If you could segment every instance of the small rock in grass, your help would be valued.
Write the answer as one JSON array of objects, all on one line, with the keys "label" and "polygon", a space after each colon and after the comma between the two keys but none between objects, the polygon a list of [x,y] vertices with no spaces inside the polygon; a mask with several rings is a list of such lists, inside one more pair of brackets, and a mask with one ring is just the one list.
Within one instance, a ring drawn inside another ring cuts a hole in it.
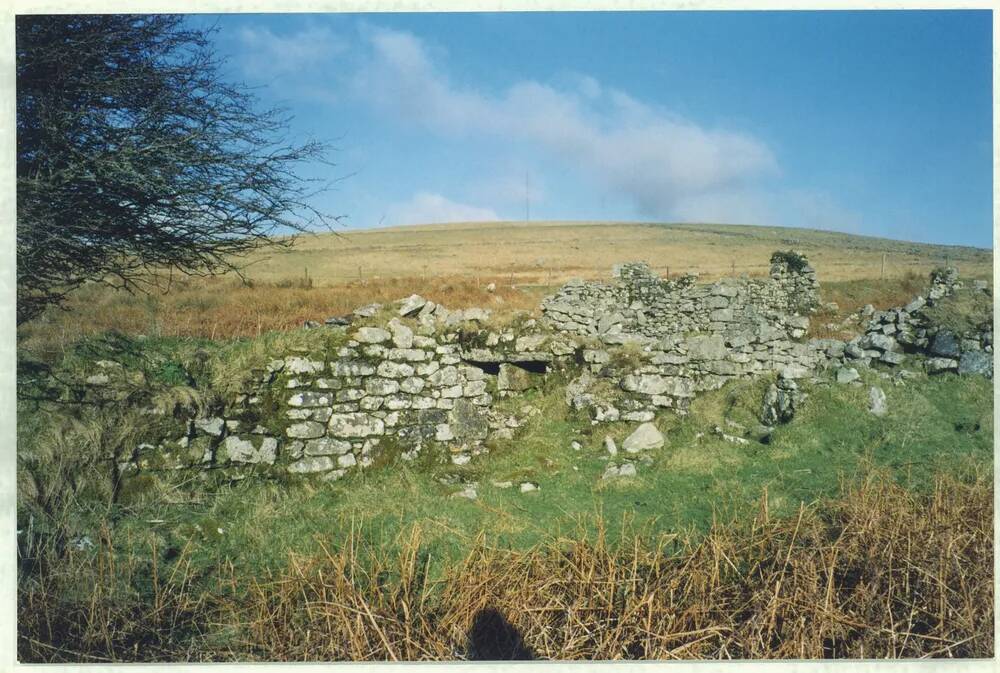
[{"label": "small rock in grass", "polygon": [[664,444],[665,438],[651,422],[646,422],[641,424],[638,428],[623,441],[623,449],[630,453],[636,453],[640,451],[661,448]]},{"label": "small rock in grass", "polygon": [[526,493],[531,492],[539,490],[539,486],[535,483],[531,482],[522,482],[520,485],[520,493]]},{"label": "small rock in grass", "polygon": [[887,405],[885,393],[881,388],[874,386],[870,388],[869,395],[869,409],[871,413],[877,416],[884,416],[887,412]]},{"label": "small rock in grass", "polygon": [[637,473],[634,463],[626,462],[619,466],[609,464],[602,476],[602,480],[607,480],[619,477],[634,477]]},{"label": "small rock in grass", "polygon": [[854,368],[843,367],[837,370],[836,379],[837,383],[842,384],[847,384],[860,378],[860,373]]}]

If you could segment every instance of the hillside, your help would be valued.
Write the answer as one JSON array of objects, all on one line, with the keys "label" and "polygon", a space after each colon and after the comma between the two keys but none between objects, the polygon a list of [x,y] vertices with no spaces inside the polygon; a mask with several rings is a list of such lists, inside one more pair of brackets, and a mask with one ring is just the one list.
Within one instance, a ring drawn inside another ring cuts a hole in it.
[{"label": "hillside", "polygon": [[300,236],[289,248],[270,248],[245,260],[244,280],[234,274],[215,278],[177,277],[148,293],[127,294],[92,283],[73,294],[65,311],[54,309],[19,330],[19,348],[57,354],[79,337],[113,330],[136,335],[196,337],[214,339],[251,336],[299,327],[307,320],[322,320],[372,302],[386,303],[416,292],[452,308],[487,307],[499,317],[537,310],[540,300],[571,278],[608,279],[615,263],[645,260],[661,277],[697,272],[703,280],[733,275],[764,276],[773,250],[795,248],[805,252],[816,269],[824,301],[838,301],[844,315],[870,302],[880,309],[904,302],[921,289],[931,269],[946,263],[957,267],[964,278],[992,278],[992,250],[953,246],[940,246],[813,230],[735,225],[688,225],[580,222],[517,223],[513,222],[427,225]]},{"label": "hillside", "polygon": [[946,262],[958,266],[963,275],[988,274],[992,263],[992,251],[958,246],[940,246],[816,230],[734,225],[574,222],[503,222],[442,224],[349,231],[300,238],[291,250],[267,253],[252,261],[247,276],[266,283],[301,276],[307,271],[317,285],[333,285],[349,281],[400,276],[439,276],[462,275],[513,279],[517,282],[561,282],[577,275],[586,278],[606,277],[614,263],[637,260],[648,262],[659,274],[693,272],[709,277],[746,273],[754,276],[766,273],[769,255],[774,249],[794,247],[805,251],[821,274],[820,281],[880,277],[883,253],[886,257],[885,276],[894,278],[912,270],[923,275],[932,267]]}]

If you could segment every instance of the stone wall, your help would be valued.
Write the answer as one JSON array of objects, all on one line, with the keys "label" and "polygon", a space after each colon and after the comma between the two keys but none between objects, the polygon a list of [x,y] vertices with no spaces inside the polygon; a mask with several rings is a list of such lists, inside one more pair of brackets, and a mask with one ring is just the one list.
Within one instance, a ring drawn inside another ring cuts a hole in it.
[{"label": "stone wall", "polygon": [[[450,311],[415,295],[389,306],[365,306],[351,315],[326,320],[327,346],[316,350],[281,354],[251,376],[244,392],[220,405],[176,417],[156,444],[143,444],[118,465],[125,474],[193,469],[241,477],[251,473],[335,479],[387,456],[465,464],[499,438],[513,438],[526,417],[497,402],[557,379],[564,382],[566,405],[588,414],[592,422],[649,422],[662,410],[683,414],[697,393],[719,388],[729,380],[778,373],[762,415],[766,423],[787,421],[802,398],[795,380],[831,374],[845,384],[857,378],[855,367],[903,367],[908,359],[928,372],[947,371],[992,375],[992,319],[958,335],[931,323],[927,307],[963,291],[955,273],[935,274],[928,297],[891,311],[872,312],[864,333],[850,341],[804,338],[817,297],[816,276],[803,257],[780,254],[768,279],[728,279],[699,286],[692,277],[663,281],[641,264],[621,265],[612,284],[571,282],[543,302],[541,320],[522,319],[504,328],[491,327],[487,310]],[[90,377],[98,388],[120,373],[113,363],[98,363],[101,370]],[[988,288],[978,286],[969,292],[988,293]]]},{"label": "stone wall", "polygon": [[692,332],[703,332],[730,335],[768,326],[786,333],[791,338],[801,337],[809,325],[805,316],[817,305],[818,289],[815,272],[800,253],[777,253],[773,258],[769,277],[765,279],[726,279],[713,284],[696,284],[696,277],[689,275],[676,279],[662,280],[644,263],[623,264],[615,268],[616,283],[574,281],[566,284],[558,293],[542,301],[543,321],[555,331],[592,336],[622,333],[656,338]]},{"label": "stone wall", "polygon": [[[933,271],[927,299],[920,295],[904,306],[882,311],[872,311],[866,325],[864,334],[842,345],[834,345],[834,354],[867,366],[876,362],[893,367],[901,366],[910,361],[919,361],[929,374],[950,371],[962,374],[976,373],[991,377],[993,372],[992,336],[992,295],[986,282],[978,281],[971,287],[966,287],[953,267]],[[961,327],[938,324],[934,319],[933,308],[947,299],[959,300],[972,305],[978,302],[981,313],[979,320],[971,322],[963,319]]]}]

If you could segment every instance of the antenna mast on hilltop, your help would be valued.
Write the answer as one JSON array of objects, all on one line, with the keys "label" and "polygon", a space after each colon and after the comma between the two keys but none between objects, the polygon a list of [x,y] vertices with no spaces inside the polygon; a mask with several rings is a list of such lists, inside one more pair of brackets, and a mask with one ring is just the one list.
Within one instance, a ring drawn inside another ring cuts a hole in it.
[{"label": "antenna mast on hilltop", "polygon": [[525,221],[528,222],[530,221],[530,183],[529,174],[526,170],[525,179]]}]

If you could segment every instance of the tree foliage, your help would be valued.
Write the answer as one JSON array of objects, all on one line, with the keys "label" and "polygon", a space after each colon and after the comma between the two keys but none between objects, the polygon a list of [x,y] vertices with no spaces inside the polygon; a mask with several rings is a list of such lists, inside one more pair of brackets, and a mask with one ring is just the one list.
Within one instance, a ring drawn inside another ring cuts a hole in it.
[{"label": "tree foliage", "polygon": [[68,292],[88,281],[103,281],[132,291],[176,274],[207,274],[236,269],[239,256],[266,244],[290,242],[276,233],[308,230],[337,220],[310,206],[312,197],[326,188],[298,174],[305,161],[324,161],[329,146],[320,142],[290,143],[285,136],[290,119],[279,109],[260,110],[252,90],[225,82],[207,32],[186,27],[181,17],[169,15],[90,15],[86,16],[18,16],[16,23],[17,145],[17,318],[19,324],[62,302]]}]

